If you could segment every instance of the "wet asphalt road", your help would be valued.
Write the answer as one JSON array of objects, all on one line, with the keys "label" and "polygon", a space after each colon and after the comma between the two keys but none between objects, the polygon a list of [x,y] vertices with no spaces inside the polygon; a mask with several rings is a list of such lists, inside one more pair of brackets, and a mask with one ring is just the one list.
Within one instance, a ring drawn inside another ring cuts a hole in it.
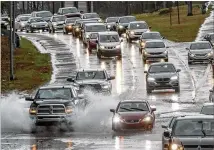
[{"label": "wet asphalt road", "polygon": [[[175,43],[167,40],[165,41],[169,47],[169,62],[173,62],[177,68],[181,68],[180,79],[181,90],[179,94],[169,90],[157,91],[147,96],[146,90],[144,70],[148,69],[149,64],[144,64],[136,43],[128,44],[125,40],[121,43],[122,49],[122,60],[110,59],[105,59],[99,60],[95,53],[89,54],[80,40],[72,37],[72,35],[63,35],[61,31],[55,34],[41,33],[35,33],[31,34],[21,33],[19,34],[29,39],[40,49],[42,53],[50,53],[53,64],[53,73],[51,83],[67,83],[66,77],[72,75],[75,70],[81,68],[105,68],[110,75],[115,75],[116,79],[112,81],[113,89],[112,96],[99,96],[90,95],[94,103],[87,111],[85,115],[82,111],[74,132],[61,132],[54,128],[48,129],[41,129],[41,131],[35,134],[30,134],[30,132],[18,128],[14,131],[6,130],[2,129],[2,135],[1,139],[2,145],[2,149],[30,149],[34,150],[39,149],[73,149],[77,150],[84,149],[133,149],[156,150],[161,149],[161,136],[163,129],[161,129],[161,124],[166,124],[171,116],[183,114],[196,114],[204,102],[208,102],[209,89],[213,86],[213,82],[211,66],[206,64],[196,64],[189,66],[187,62],[187,52],[185,49],[190,43]],[[131,99],[134,98],[147,99],[151,104],[157,107],[156,115],[157,117],[155,126],[152,132],[139,132],[123,133],[116,135],[111,131],[111,117],[112,115],[109,111],[110,108],[114,108],[120,99]],[[214,31],[213,25],[211,25],[213,20],[212,14],[205,22],[200,30],[196,40],[199,40],[206,33]]]}]

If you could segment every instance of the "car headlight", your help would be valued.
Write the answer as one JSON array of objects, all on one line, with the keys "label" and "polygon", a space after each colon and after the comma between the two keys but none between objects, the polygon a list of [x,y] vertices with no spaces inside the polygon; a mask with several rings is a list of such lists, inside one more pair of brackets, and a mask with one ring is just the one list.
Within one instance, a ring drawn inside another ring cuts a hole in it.
[{"label": "car headlight", "polygon": [[100,49],[105,49],[105,47],[104,46],[100,46]]},{"label": "car headlight", "polygon": [[36,27],[36,25],[32,25],[32,27]]},{"label": "car headlight", "polygon": [[117,50],[118,49],[122,47],[119,45],[116,46]]},{"label": "car headlight", "polygon": [[145,45],[145,43],[143,42],[141,42],[141,47],[144,47]]},{"label": "car headlight", "polygon": [[70,29],[73,27],[70,25],[67,27]]},{"label": "car headlight", "polygon": [[22,27],[26,25],[22,22],[21,25]]},{"label": "car headlight", "polygon": [[78,32],[78,31],[81,29],[77,28],[74,30]]},{"label": "car headlight", "polygon": [[119,123],[121,119],[119,115],[115,115],[113,119],[114,124],[115,123]]},{"label": "car headlight", "polygon": [[151,122],[152,121],[152,117],[151,116],[147,116],[143,118],[142,121],[145,122]]},{"label": "car headlight", "polygon": [[192,57],[196,56],[194,54],[190,53],[190,56]]},{"label": "car headlight", "polygon": [[56,26],[58,24],[54,22],[53,21],[53,26]]},{"label": "car headlight", "polygon": [[208,56],[212,56],[213,55],[213,51],[212,50],[209,54],[208,52]]},{"label": "car headlight", "polygon": [[119,27],[120,29],[125,28],[121,25],[119,25]]},{"label": "car headlight", "polygon": [[107,25],[107,28],[111,28],[111,26],[109,25]]},{"label": "car headlight", "polygon": [[48,23],[44,25],[46,26],[47,27],[48,27]]},{"label": "car headlight", "polygon": [[166,51],[162,52],[167,55],[168,53],[167,49]]},{"label": "car headlight", "polygon": [[154,82],[155,80],[155,78],[151,77],[150,78],[149,76],[147,80],[151,82]]},{"label": "car headlight", "polygon": [[103,85],[102,88],[104,89],[108,89],[109,87],[109,85]]},{"label": "car headlight", "polygon": [[99,19],[98,22],[102,22],[102,19]]},{"label": "car headlight", "polygon": [[170,149],[173,150],[184,150],[183,146],[178,144],[173,143],[172,145],[171,143]]},{"label": "car headlight", "polygon": [[131,31],[130,34],[134,35],[135,34],[134,31]]},{"label": "car headlight", "polygon": [[89,38],[89,35],[86,35],[86,38]]},{"label": "car headlight", "polygon": [[65,110],[66,113],[68,114],[72,113],[72,107],[71,106],[67,106]]},{"label": "car headlight", "polygon": [[173,76],[169,79],[172,80],[178,80],[178,77],[177,76]]},{"label": "car headlight", "polygon": [[29,110],[29,114],[34,115],[36,114],[36,107],[31,107]]}]

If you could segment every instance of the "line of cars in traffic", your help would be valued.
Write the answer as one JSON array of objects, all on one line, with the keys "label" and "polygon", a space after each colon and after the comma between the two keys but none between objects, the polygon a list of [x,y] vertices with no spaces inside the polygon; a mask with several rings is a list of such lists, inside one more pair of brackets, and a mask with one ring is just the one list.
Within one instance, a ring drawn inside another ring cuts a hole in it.
[{"label": "line of cars in traffic", "polygon": [[[144,62],[150,61],[162,60],[166,62],[152,63],[146,72],[146,85],[147,93],[151,93],[153,90],[160,89],[171,88],[178,92],[180,91],[179,78],[179,73],[181,70],[176,68],[173,64],[168,62],[168,49],[163,40],[164,39],[159,32],[153,32],[145,21],[136,21],[136,18],[132,16],[114,17],[109,17],[103,23],[98,14],[94,13],[88,13],[80,14],[77,10],[72,8],[60,8],[58,14],[52,15],[46,11],[38,12],[33,12],[27,21],[26,27],[19,30],[24,29],[28,32],[33,32],[40,29],[49,31],[51,34],[58,30],[62,30],[64,34],[72,33],[73,36],[80,39],[91,53],[95,48],[99,60],[103,56],[112,57],[116,56],[121,59],[121,55],[120,36],[126,34],[126,40],[131,43],[134,40],[139,40],[138,46]],[[39,88],[34,96],[30,97],[26,97],[26,101],[32,101],[29,111],[30,116],[34,123],[31,131],[35,131],[38,125],[45,125],[55,123],[64,124],[67,128],[72,130],[72,117],[75,117],[75,108],[81,106],[86,105],[85,97],[81,94],[86,90],[91,90],[101,93],[110,94],[112,89],[111,80],[116,78],[108,74],[106,70],[102,69],[81,69],[76,72],[74,76],[67,78],[69,85],[51,85]],[[162,137],[163,149],[172,150],[179,150],[196,148],[201,149],[214,149],[214,141],[211,140],[214,138],[214,103],[204,104],[200,115],[190,116],[183,116],[173,117],[168,125],[162,126],[165,130]],[[123,100],[118,103],[116,109],[109,109],[113,113],[112,122],[112,131],[119,132],[134,129],[152,130],[155,124],[155,115],[156,107],[150,105],[147,100]],[[196,58],[196,61],[200,53],[204,53],[204,48],[209,49],[210,43],[204,41],[199,43],[197,42],[191,43],[189,50],[188,58],[189,64]],[[210,59],[213,54],[211,50],[206,50],[206,58]],[[45,17],[49,18],[46,21]]]}]

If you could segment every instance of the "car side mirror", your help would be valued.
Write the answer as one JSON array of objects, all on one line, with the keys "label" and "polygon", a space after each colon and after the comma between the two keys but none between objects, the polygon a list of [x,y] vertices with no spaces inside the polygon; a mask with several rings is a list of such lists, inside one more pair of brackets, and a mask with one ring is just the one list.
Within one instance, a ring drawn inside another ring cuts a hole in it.
[{"label": "car side mirror", "polygon": [[208,90],[211,92],[213,92],[213,89]]},{"label": "car side mirror", "polygon": [[171,137],[171,133],[168,131],[164,131],[163,135],[165,136],[163,137],[170,138]]},{"label": "car side mirror", "polygon": [[107,79],[110,80],[114,80],[115,78],[115,76],[111,76]]},{"label": "car side mirror", "polygon": [[166,129],[169,128],[165,125],[161,125],[162,128]]},{"label": "car side mirror", "polygon": [[152,29],[151,25],[150,27],[149,25],[149,29]]},{"label": "car side mirror", "polygon": [[98,44],[98,40],[94,41]]},{"label": "car side mirror", "polygon": [[144,71],[144,73],[148,73],[148,71]]},{"label": "car side mirror", "polygon": [[115,109],[110,109],[110,113],[111,112],[115,113]]},{"label": "car side mirror", "polygon": [[162,38],[163,39],[165,39],[164,35]]},{"label": "car side mirror", "polygon": [[152,106],[151,107],[152,112],[156,111],[156,107]]},{"label": "car side mirror", "polygon": [[168,48],[169,48],[169,46],[165,47]]},{"label": "car side mirror", "polygon": [[29,97],[25,97],[25,101],[34,101],[34,99],[32,97],[28,96]]},{"label": "car side mirror", "polygon": [[181,70],[182,69],[177,69],[177,72],[180,72]]},{"label": "car side mirror", "polygon": [[69,77],[68,79],[67,77],[67,81],[72,82],[74,82],[74,79],[71,77]]}]

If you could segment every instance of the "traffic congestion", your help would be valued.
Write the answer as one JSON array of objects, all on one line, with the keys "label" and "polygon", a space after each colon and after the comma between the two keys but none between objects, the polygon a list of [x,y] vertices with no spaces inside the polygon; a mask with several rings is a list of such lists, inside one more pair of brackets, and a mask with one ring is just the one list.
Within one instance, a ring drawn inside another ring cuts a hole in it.
[{"label": "traffic congestion", "polygon": [[[214,150],[214,89],[212,81],[214,74],[211,69],[206,72],[206,69],[213,68],[214,56],[213,49],[214,33],[203,33],[201,40],[185,43],[177,44],[167,40],[160,32],[156,31],[144,20],[137,20],[135,16],[113,16],[103,19],[96,13],[87,13],[81,12],[75,7],[59,8],[58,13],[53,14],[49,11],[36,11],[29,14],[22,14],[16,17],[15,21],[15,25],[17,33],[20,37],[25,37],[33,41],[37,47],[41,46],[43,50],[51,54],[53,66],[53,83],[39,87],[32,95],[25,97],[25,101],[29,103],[28,113],[31,122],[30,133],[37,138],[42,137],[44,132],[49,131],[49,126],[58,127],[63,134],[68,134],[61,140],[67,141],[66,138],[76,139],[77,148],[106,149],[123,149],[119,146],[124,142],[124,149],[181,150],[188,150],[192,149],[203,150]],[[112,144],[112,136],[117,143],[117,147]],[[83,143],[81,148],[81,139],[89,142]],[[46,127],[44,131],[39,128]],[[56,139],[61,138],[56,135]],[[58,145],[63,145],[64,141]],[[80,118],[77,114],[81,114]],[[158,143],[157,137],[160,139]]]}]

